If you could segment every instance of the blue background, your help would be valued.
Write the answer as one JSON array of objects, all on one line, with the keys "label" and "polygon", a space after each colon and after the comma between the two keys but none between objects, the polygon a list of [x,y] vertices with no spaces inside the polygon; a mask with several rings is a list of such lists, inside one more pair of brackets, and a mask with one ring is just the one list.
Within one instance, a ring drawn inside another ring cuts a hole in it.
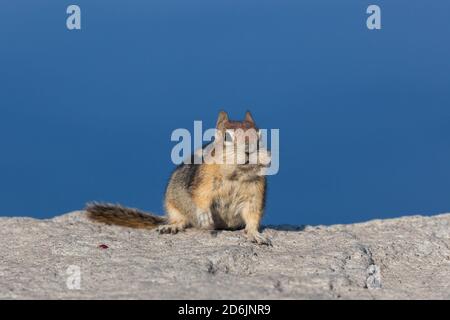
[{"label": "blue background", "polygon": [[[214,126],[219,108],[225,108],[232,118],[242,118],[246,109],[251,109],[261,128],[280,128],[281,149],[279,174],[270,178],[265,223],[319,224],[344,223],[412,214],[432,214],[450,211],[450,1],[276,0],[211,0],[49,1],[2,1],[0,13],[0,215],[20,215],[48,217],[82,208],[86,201],[97,200],[116,202],[161,213],[165,184],[174,166],[170,160],[172,130],[176,128],[193,129],[193,120],[203,120],[206,127]],[[82,9],[82,31],[69,31],[66,27],[66,7],[74,2]],[[382,8],[382,30],[371,31],[366,28],[366,7],[376,3]]]}]

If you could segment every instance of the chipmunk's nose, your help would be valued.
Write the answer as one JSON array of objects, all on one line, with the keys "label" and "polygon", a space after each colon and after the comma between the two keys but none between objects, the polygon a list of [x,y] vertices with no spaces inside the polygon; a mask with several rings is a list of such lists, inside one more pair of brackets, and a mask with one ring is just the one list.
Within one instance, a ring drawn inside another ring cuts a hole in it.
[{"label": "chipmunk's nose", "polygon": [[252,153],[256,151],[257,151],[258,147],[258,142],[256,141],[252,141],[246,140],[245,145],[245,152],[248,153]]}]

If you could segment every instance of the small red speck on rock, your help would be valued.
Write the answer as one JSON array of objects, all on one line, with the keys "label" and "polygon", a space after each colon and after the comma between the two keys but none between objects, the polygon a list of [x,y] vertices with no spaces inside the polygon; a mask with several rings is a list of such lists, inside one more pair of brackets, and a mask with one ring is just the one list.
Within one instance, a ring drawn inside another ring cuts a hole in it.
[{"label": "small red speck on rock", "polygon": [[104,244],[100,244],[98,247],[101,249],[108,249],[109,247],[108,246]]}]

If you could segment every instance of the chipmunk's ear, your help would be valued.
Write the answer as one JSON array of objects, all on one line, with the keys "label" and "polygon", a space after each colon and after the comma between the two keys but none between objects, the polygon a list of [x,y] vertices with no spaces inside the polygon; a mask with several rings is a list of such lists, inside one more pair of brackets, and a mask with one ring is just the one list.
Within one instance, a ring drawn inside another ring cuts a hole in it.
[{"label": "chipmunk's ear", "polygon": [[225,111],[220,111],[217,121],[216,128],[218,129],[222,129],[224,128],[224,124],[229,120],[228,115]]},{"label": "chipmunk's ear", "polygon": [[245,119],[244,120],[249,122],[253,124],[255,123],[251,114],[250,111],[247,111],[245,115]]}]

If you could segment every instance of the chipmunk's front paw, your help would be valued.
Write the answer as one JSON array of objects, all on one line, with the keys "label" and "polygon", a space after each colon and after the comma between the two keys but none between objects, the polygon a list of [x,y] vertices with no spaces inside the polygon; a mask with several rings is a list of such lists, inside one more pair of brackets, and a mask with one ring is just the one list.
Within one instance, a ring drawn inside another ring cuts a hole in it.
[{"label": "chipmunk's front paw", "polygon": [[179,231],[183,231],[185,230],[185,226],[182,224],[170,224],[166,225],[162,225],[160,226],[155,230],[161,234],[175,234],[179,232]]},{"label": "chipmunk's front paw", "polygon": [[197,219],[199,228],[203,229],[210,230],[214,228],[214,224],[211,213],[209,212],[202,212],[197,214]]},{"label": "chipmunk's front paw", "polygon": [[272,243],[270,238],[258,232],[253,232],[255,233],[247,233],[247,236],[250,241],[259,245],[263,245],[272,246]]}]

